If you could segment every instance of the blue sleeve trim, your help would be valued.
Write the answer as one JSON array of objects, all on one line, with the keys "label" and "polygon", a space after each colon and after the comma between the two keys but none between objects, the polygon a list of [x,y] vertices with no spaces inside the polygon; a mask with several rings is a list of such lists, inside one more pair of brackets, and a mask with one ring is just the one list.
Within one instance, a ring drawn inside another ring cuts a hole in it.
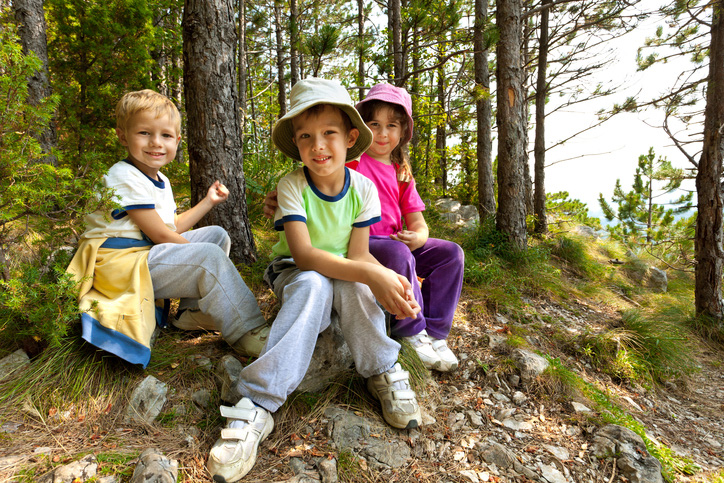
[{"label": "blue sleeve trim", "polygon": [[370,226],[380,221],[381,221],[381,217],[377,216],[369,220],[364,221],[355,223],[353,223],[353,227],[361,228],[364,227]]},{"label": "blue sleeve trim", "polygon": [[284,231],[284,223],[291,221],[300,221],[306,223],[306,217],[299,215],[289,215],[275,221],[274,227],[276,231]]},{"label": "blue sleeve trim", "polygon": [[140,364],[144,368],[149,364],[151,352],[150,349],[127,336],[111,329],[102,326],[99,321],[95,319],[88,313],[81,313],[82,337],[91,344],[97,347],[113,354],[133,364]]},{"label": "blue sleeve trim", "polygon": [[141,240],[129,238],[119,237],[115,237],[111,238],[108,238],[99,248],[117,249],[121,249],[141,247],[151,246],[154,244],[145,240]]},{"label": "blue sleeve trim", "polygon": [[128,211],[136,209],[154,209],[156,204],[139,204],[137,205],[130,205],[126,206],[122,209],[116,209],[112,211],[111,215],[114,220],[119,220],[123,218],[128,215]]}]

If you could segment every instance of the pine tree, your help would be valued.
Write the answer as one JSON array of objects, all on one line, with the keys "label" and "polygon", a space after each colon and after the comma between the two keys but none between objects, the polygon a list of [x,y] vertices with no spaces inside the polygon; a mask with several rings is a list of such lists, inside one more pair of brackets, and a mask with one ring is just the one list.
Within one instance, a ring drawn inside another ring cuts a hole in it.
[{"label": "pine tree", "polygon": [[648,153],[639,157],[632,188],[629,192],[624,192],[619,178],[614,189],[612,201],[616,208],[606,201],[602,194],[599,194],[599,203],[608,222],[615,220],[619,222],[609,226],[608,230],[612,237],[620,240],[632,247],[644,247],[662,256],[670,249],[670,245],[680,239],[679,244],[690,238],[691,221],[681,217],[692,209],[693,192],[684,193],[674,200],[660,203],[656,200],[673,195],[680,189],[684,176],[683,170],[672,167],[670,160],[661,157],[657,159],[652,146]]}]

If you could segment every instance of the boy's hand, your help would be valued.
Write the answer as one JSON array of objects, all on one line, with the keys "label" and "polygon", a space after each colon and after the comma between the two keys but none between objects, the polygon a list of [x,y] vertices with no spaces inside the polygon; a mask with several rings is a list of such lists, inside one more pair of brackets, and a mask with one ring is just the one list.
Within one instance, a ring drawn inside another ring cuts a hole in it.
[{"label": "boy's hand", "polygon": [[402,319],[410,317],[416,317],[420,310],[419,306],[412,295],[412,290],[409,282],[405,277],[400,275],[395,272],[380,265],[377,272],[368,285],[379,303],[390,313],[396,316],[397,319]]},{"label": "boy's hand", "polygon": [[207,198],[212,202],[213,206],[215,206],[227,200],[229,196],[229,190],[218,180],[216,180],[209,189],[207,193]]},{"label": "boy's hand", "polygon": [[390,238],[394,240],[399,241],[407,245],[411,252],[423,246],[425,242],[421,240],[417,232],[409,230],[401,230],[395,234],[391,234]]},{"label": "boy's hand", "polygon": [[277,206],[278,208],[277,195],[277,191],[272,189],[266,196],[264,200],[263,213],[265,217],[269,219],[273,219]]}]

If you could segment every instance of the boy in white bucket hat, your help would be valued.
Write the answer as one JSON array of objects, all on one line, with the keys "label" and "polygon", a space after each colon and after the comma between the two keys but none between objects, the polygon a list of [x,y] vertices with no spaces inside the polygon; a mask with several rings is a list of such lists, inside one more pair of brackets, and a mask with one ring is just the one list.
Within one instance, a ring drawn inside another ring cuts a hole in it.
[{"label": "boy in white bucket hat", "polygon": [[266,271],[264,277],[282,303],[260,357],[242,370],[236,389],[243,398],[233,407],[221,406],[221,415],[227,418],[227,426],[210,452],[208,467],[216,482],[233,482],[243,477],[255,463],[259,444],[273,429],[272,413],[276,411],[301,382],[309,366],[318,335],[328,327],[334,313],[352,355],[357,371],[367,379],[368,390],[381,402],[383,417],[393,427],[404,429],[417,427],[421,420],[419,406],[409,384],[409,375],[397,362],[400,345],[386,335],[385,318],[375,299],[389,312],[402,318],[415,316],[419,311],[407,279],[380,265],[368,251],[369,226],[380,220],[380,202],[374,183],[345,167],[345,162],[368,150],[373,135],[356,110],[345,88],[336,81],[308,77],[292,87],[289,112],[273,127],[272,139],[279,150],[304,165],[281,179],[278,185],[278,206],[275,216],[275,227],[280,233],[280,240],[273,248],[274,259]]}]

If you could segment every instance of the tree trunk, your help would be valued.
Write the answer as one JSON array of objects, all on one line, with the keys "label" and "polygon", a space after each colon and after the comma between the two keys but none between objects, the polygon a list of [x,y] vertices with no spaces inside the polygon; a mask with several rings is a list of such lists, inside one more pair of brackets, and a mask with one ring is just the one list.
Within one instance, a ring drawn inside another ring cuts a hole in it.
[{"label": "tree trunk", "polygon": [[286,104],[285,73],[284,75],[285,67],[284,59],[285,51],[283,43],[282,22],[281,23],[282,16],[280,3],[275,0],[274,7],[274,14],[276,37],[277,66],[278,86],[278,91],[277,102],[279,106],[279,119],[287,113]]},{"label": "tree trunk", "polygon": [[710,59],[705,118],[703,150],[696,179],[698,206],[696,233],[695,306],[696,314],[715,318],[721,327],[724,314],[722,299],[722,272],[724,255],[722,251],[722,197],[719,185],[722,173],[722,153],[724,149],[724,41],[724,0],[717,0],[714,5],[711,33]]},{"label": "tree trunk", "polygon": [[388,5],[388,23],[390,28],[393,68],[393,76],[392,83],[398,87],[402,87],[403,81],[403,62],[401,22],[401,0],[389,0]]},{"label": "tree trunk", "polygon": [[[43,7],[43,0],[14,0],[12,3],[14,14],[19,26],[19,34],[24,54],[28,55],[31,51],[42,61],[42,67],[28,79],[28,104],[37,105],[52,94],[49,78],[47,47],[46,25]],[[43,151],[48,155],[41,160],[46,164],[57,165],[57,158],[50,151],[57,146],[57,140],[55,126],[55,119],[52,118],[49,127],[41,133],[37,133],[36,137]]]},{"label": "tree trunk", "polygon": [[241,149],[240,153],[241,157],[240,159],[243,166],[245,159],[244,149],[245,143],[245,136],[247,121],[247,69],[246,46],[246,0],[239,0],[238,5],[239,26],[238,43],[238,87],[240,122],[240,141]]},{"label": "tree trunk", "polygon": [[447,116],[445,97],[445,72],[442,52],[438,61],[440,65],[437,70],[438,74],[437,79],[437,98],[440,111],[436,129],[435,148],[439,156],[440,176],[440,181],[443,196],[447,195],[447,156],[446,145],[447,133],[446,128],[447,124],[446,120]]},{"label": "tree trunk", "polygon": [[540,34],[537,73],[535,115],[535,136],[534,155],[535,161],[534,172],[535,176],[534,205],[535,220],[534,233],[543,234],[548,231],[546,207],[545,176],[545,105],[547,94],[547,59],[549,44],[548,30],[549,26],[549,6],[552,0],[543,0],[540,22]]},{"label": "tree trunk", "polygon": [[358,26],[358,84],[359,88],[358,91],[359,101],[363,101],[365,94],[365,65],[364,56],[365,52],[364,29],[365,20],[364,5],[364,0],[357,0],[357,4],[358,14],[357,18]]},{"label": "tree trunk", "polygon": [[[411,96],[413,117],[418,112],[420,87],[420,50],[419,41],[420,37],[418,29],[416,27],[413,33],[412,50],[411,54],[412,58],[412,69],[413,73],[410,92]],[[410,152],[410,161],[413,174],[419,173],[420,165],[418,150],[420,139],[418,129],[413,129],[412,138],[410,142],[411,147]]]},{"label": "tree trunk", "polygon": [[474,57],[476,92],[477,142],[478,201],[478,210],[481,217],[492,216],[495,212],[494,183],[491,158],[492,154],[492,130],[491,125],[492,109],[490,95],[490,76],[488,64],[488,52],[484,39],[485,25],[487,20],[488,0],[475,0],[474,50]]},{"label": "tree trunk", "polygon": [[203,226],[214,224],[222,226],[228,231],[232,241],[231,259],[236,262],[250,263],[256,260],[256,252],[247,212],[245,182],[241,157],[241,137],[235,77],[236,69],[235,63],[237,38],[234,26],[234,14],[232,0],[186,0],[183,16],[184,85],[188,132],[188,144],[191,184],[191,201],[195,204],[205,196],[210,185],[217,179],[226,185],[230,192],[229,200],[213,209],[199,224]]},{"label": "tree trunk", "polygon": [[526,212],[526,190],[524,173],[525,147],[524,119],[523,118],[525,99],[522,88],[523,74],[521,51],[521,15],[522,7],[521,0],[497,0],[496,19],[500,35],[497,47],[497,115],[498,137],[498,207],[496,219],[497,229],[506,234],[514,245],[524,251],[527,247],[527,237],[525,220]]},{"label": "tree trunk", "polygon": [[298,62],[299,50],[299,39],[298,16],[299,15],[297,1],[295,0],[290,0],[290,80],[290,88],[294,86],[300,79],[300,71]]}]

